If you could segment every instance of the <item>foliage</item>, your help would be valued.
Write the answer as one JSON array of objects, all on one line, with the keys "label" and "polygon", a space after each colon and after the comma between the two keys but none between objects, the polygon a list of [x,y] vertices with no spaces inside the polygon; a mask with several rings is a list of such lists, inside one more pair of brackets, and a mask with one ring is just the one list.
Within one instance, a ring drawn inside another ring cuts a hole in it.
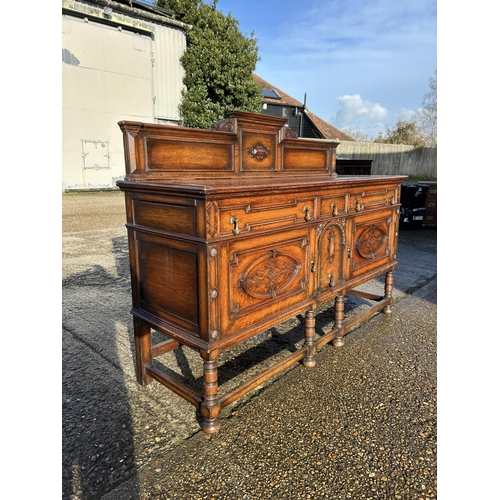
[{"label": "foliage", "polygon": [[348,127],[345,127],[341,129],[344,133],[356,141],[366,142],[370,142],[368,135],[358,130],[355,130]]},{"label": "foliage", "polygon": [[412,120],[419,128],[423,130],[426,137],[426,142],[428,146],[437,146],[437,69],[434,74],[434,77],[429,79],[429,91],[424,95],[424,99],[422,103],[422,108],[418,110],[412,118]]},{"label": "foliage", "polygon": [[[385,135],[381,134],[372,142],[379,143],[412,145],[416,147],[430,147],[437,146],[437,71],[434,71],[434,77],[429,79],[429,90],[424,96],[421,108],[415,112],[413,116],[407,121],[400,121],[392,128],[388,127]],[[362,132],[346,128],[342,130],[356,141],[370,141]]]},{"label": "foliage", "polygon": [[415,123],[406,121],[398,121],[396,125],[392,128],[388,128],[384,138],[381,133],[374,142],[376,143],[397,144],[412,145],[416,147],[426,147],[426,139],[422,130]]},{"label": "foliage", "polygon": [[437,71],[435,71],[435,77],[429,79],[429,90],[424,96],[422,107],[413,115],[409,121],[400,121],[392,129],[388,128],[385,138],[381,135],[373,142],[393,144],[403,144],[412,145],[416,147],[428,147],[437,146]]},{"label": "foliage", "polygon": [[225,15],[216,9],[217,0],[210,5],[198,0],[157,0],[158,5],[175,13],[177,18],[191,26],[186,35],[187,47],[181,61],[185,70],[183,97],[179,110],[183,125],[188,127],[207,128],[226,117],[228,111],[237,110],[253,112],[257,113],[261,111],[261,101],[260,88],[253,80],[252,74],[259,59],[257,42],[252,33],[250,38],[245,37],[238,28],[238,21],[229,14]]}]

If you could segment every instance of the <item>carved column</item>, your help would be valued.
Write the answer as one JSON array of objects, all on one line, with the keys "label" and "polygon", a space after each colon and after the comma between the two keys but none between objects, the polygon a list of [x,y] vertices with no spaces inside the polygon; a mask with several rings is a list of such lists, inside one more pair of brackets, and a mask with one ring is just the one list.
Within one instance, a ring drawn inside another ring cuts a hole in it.
[{"label": "carved column", "polygon": [[221,408],[217,398],[218,384],[218,375],[217,360],[220,350],[215,350],[210,352],[200,351],[200,354],[203,359],[203,376],[204,386],[203,401],[200,409],[201,413],[204,418],[203,425],[203,431],[209,434],[216,433],[220,427],[220,422],[219,417]]},{"label": "carved column", "polygon": [[303,365],[309,367],[314,367],[316,363],[314,356],[316,352],[316,347],[314,342],[315,330],[315,324],[316,320],[315,315],[315,311],[312,307],[306,312],[305,323],[305,345],[307,348],[307,354],[303,360]]}]

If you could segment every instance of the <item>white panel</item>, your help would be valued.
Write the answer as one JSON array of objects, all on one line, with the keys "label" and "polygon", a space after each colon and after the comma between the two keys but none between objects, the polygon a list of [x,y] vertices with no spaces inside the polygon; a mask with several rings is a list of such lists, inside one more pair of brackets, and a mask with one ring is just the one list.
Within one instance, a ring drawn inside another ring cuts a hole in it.
[{"label": "white panel", "polygon": [[[186,48],[184,31],[151,23],[142,23],[141,29],[150,28],[154,36],[150,37],[109,26],[62,14],[62,179],[63,189],[114,188],[116,180],[125,176],[125,170],[122,134],[117,124],[120,120],[127,120],[154,123],[156,118],[161,119],[179,121],[178,107],[181,101],[182,80],[184,74],[180,59]],[[90,169],[85,167],[84,156],[86,147],[93,143],[105,144],[109,160],[108,167]]]},{"label": "white panel", "polygon": [[71,24],[71,33],[63,33],[63,49],[69,50],[78,59],[78,67],[91,69],[143,78],[151,78],[151,38],[143,35],[133,33],[104,25],[88,22],[75,18],[68,20]]},{"label": "white panel", "polygon": [[[125,170],[122,134],[117,124],[121,120],[132,120],[153,123],[152,69],[151,56],[152,39],[148,37],[118,30],[112,27],[84,22],[83,20],[63,16],[62,53],[62,113],[63,133],[62,142],[63,156],[63,189],[116,188],[115,181],[125,175]],[[85,164],[84,155],[89,152],[92,141],[99,145],[104,144],[109,162],[93,161],[101,168],[90,168]]]}]

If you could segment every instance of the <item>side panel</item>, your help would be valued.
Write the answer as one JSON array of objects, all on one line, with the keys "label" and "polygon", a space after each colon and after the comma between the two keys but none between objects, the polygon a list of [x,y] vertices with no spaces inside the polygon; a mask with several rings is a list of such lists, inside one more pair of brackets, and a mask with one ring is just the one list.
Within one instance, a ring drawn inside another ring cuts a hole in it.
[{"label": "side panel", "polygon": [[138,301],[134,301],[143,310],[194,334],[199,335],[198,298],[198,280],[197,249],[196,245],[151,235],[138,233],[136,235],[138,261],[139,293]]}]

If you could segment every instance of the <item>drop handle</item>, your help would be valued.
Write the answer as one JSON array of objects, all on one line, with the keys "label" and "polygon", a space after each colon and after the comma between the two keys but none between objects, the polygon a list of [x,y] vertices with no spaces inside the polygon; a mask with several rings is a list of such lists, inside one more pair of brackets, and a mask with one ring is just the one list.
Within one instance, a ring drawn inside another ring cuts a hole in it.
[{"label": "drop handle", "polygon": [[396,203],[395,196],[391,194],[389,198],[390,198],[390,204],[393,205]]},{"label": "drop handle", "polygon": [[334,216],[338,216],[338,211],[336,203],[332,202],[331,205],[332,215]]},{"label": "drop handle", "polygon": [[358,199],[357,199],[354,200],[356,213],[357,212],[359,212],[363,210],[364,209],[364,205],[361,204]]},{"label": "drop handle", "polygon": [[314,272],[312,273],[316,272],[316,265],[315,261],[312,261],[311,264],[311,272]]},{"label": "drop handle", "polygon": [[328,275],[329,281],[329,285],[330,287],[334,287],[335,285],[333,274],[330,272]]},{"label": "drop handle", "polygon": [[235,217],[234,215],[230,217],[230,224],[234,225],[234,227],[232,231],[234,235],[239,235],[241,231],[240,232],[239,226],[239,222],[236,216]]},{"label": "drop handle", "polygon": [[306,214],[304,217],[304,218],[308,223],[312,218],[310,214],[310,208],[306,206],[304,206],[302,211]]}]

